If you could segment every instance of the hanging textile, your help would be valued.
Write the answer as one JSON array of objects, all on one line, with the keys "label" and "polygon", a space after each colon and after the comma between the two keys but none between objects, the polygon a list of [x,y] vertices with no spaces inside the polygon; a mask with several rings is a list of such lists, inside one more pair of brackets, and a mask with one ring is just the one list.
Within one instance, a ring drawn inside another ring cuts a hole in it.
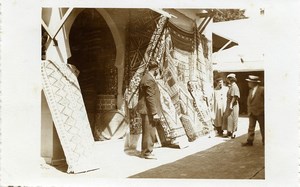
[{"label": "hanging textile", "polygon": [[168,28],[170,31],[171,36],[172,40],[173,43],[175,47],[181,50],[189,52],[193,52],[194,50],[194,45],[195,47],[194,41],[195,43],[194,36],[194,32],[190,32],[178,27],[179,26],[177,26],[170,22],[168,22]]},{"label": "hanging textile", "polygon": [[173,44],[171,37],[170,28],[168,27],[165,31],[164,38],[162,39],[164,46],[164,52],[162,57],[160,61],[162,73],[162,79],[158,82],[160,82],[161,98],[163,111],[164,115],[161,123],[164,131],[164,135],[167,142],[170,146],[179,145],[179,147],[185,147],[188,140],[187,135],[186,137],[186,132],[181,122],[180,117],[181,113],[180,108],[180,97],[179,93],[180,87],[180,80],[178,76],[178,72],[177,67],[178,66],[173,59],[172,54],[174,49]]},{"label": "hanging textile", "polygon": [[[134,74],[130,80],[126,97],[126,101],[128,102],[128,107],[132,109],[136,106],[138,97],[137,91],[139,83],[146,69],[148,61],[152,56],[154,52],[156,54],[155,55],[154,59],[162,55],[157,52],[161,51],[157,49],[161,46],[161,37],[167,18],[161,16],[156,26],[154,33],[152,33],[152,36],[150,41],[146,50],[143,54],[143,58],[136,58],[136,54],[137,55],[143,51],[136,51],[136,52],[132,57],[130,64],[131,68],[130,72],[134,73]],[[136,67],[137,65],[138,63],[138,67]],[[143,33],[146,34],[148,33]]]},{"label": "hanging textile", "polygon": [[[154,51],[161,42],[160,39],[167,19],[165,17],[161,16],[156,25],[156,28],[153,29],[154,32],[151,34],[148,33],[149,29],[143,33],[139,30],[134,32],[140,32],[137,35],[133,32],[129,32],[133,35],[130,43],[133,45],[137,43],[142,43],[136,40],[143,41],[145,40],[142,38],[148,34],[151,36],[151,40],[148,43],[148,47],[144,50],[135,45],[136,48],[130,47],[135,49],[130,51],[130,55],[131,59],[129,67],[131,67],[130,71],[133,75],[129,83],[129,85],[125,93],[125,100],[127,104],[129,119],[130,117],[130,134],[141,134],[141,119],[139,115],[135,110],[135,106],[137,105],[138,99],[138,86],[142,76],[145,71],[148,61],[155,51]],[[148,17],[149,19],[153,18],[150,20],[137,22],[142,24],[148,23],[149,24],[155,22],[156,17]],[[141,19],[146,17],[141,16],[135,19]],[[141,58],[140,54],[144,51],[142,58]],[[159,56],[157,52],[155,57]],[[137,28],[137,23],[134,28]]]},{"label": "hanging textile", "polygon": [[[138,94],[137,89],[139,83],[147,65],[148,60],[151,58],[158,62],[160,69],[164,71],[168,65],[165,55],[168,54],[170,38],[166,25],[167,18],[161,16],[157,24],[156,28],[152,36],[144,56],[143,61],[139,63],[139,67],[135,70],[135,74],[132,78],[127,91],[126,99],[128,104],[129,112],[128,112],[131,118],[130,122],[130,133],[134,135],[134,134],[141,133],[141,122],[139,115],[135,111],[135,107],[137,103]],[[171,99],[176,93],[176,89],[166,91],[161,87],[162,90],[161,95],[162,105],[164,116],[161,121],[161,129],[158,128],[161,140],[163,145],[168,146],[174,146],[185,147],[187,140],[185,133],[180,120],[177,115],[176,110]],[[175,79],[173,75],[176,73],[174,70],[169,69],[170,79],[168,82],[169,88],[175,85]]]},{"label": "hanging textile", "polygon": [[197,114],[193,105],[194,100],[193,99],[188,91],[183,84],[182,86],[181,84],[179,92],[180,104],[180,119],[181,121],[189,141],[193,141],[195,140],[202,135],[203,135],[201,127],[201,124],[198,118]]},{"label": "hanging textile", "polygon": [[[210,100],[212,99],[211,95],[212,91],[212,82],[210,78],[211,74],[212,74],[211,63],[209,59],[210,53],[208,45],[208,40],[199,37],[198,34],[196,24],[194,32],[189,32],[169,22],[168,26],[171,35],[171,39],[174,46],[173,55],[173,59],[168,61],[175,61],[176,66],[173,71],[177,75],[176,84],[177,86],[181,85],[181,90],[189,89],[189,93],[192,99],[185,103],[191,103],[192,109],[189,115],[182,114],[181,119],[183,125],[185,129],[190,141],[192,141],[201,135],[206,134],[212,130],[212,121]],[[180,93],[180,99],[185,99],[187,98],[185,94]],[[195,115],[197,119],[191,119],[190,115]],[[177,101],[173,100],[178,107]],[[164,77],[168,77],[167,73]],[[188,89],[188,83],[190,84]]]},{"label": "hanging textile", "polygon": [[[177,145],[187,140],[192,141],[203,135],[211,131],[212,121],[209,90],[212,83],[210,77],[212,73],[210,68],[211,63],[209,58],[210,54],[209,50],[204,51],[203,48],[209,44],[202,44],[199,38],[196,30],[192,32],[188,32],[170,22],[166,22],[166,18],[160,16],[148,46],[146,50],[137,49],[136,42],[138,37],[132,37],[136,40],[130,40],[130,45],[129,62],[131,68],[129,72],[131,78],[126,90],[125,95],[128,111],[128,115],[130,119],[130,134],[141,134],[141,121],[138,114],[134,111],[138,100],[138,95],[137,88],[147,65],[149,58],[153,58],[158,64],[162,73],[160,84],[162,107],[165,115],[161,122],[161,129],[159,129],[159,134],[163,145]],[[145,36],[148,32],[141,30],[137,36],[141,35]],[[193,90],[188,90],[188,82],[192,82]],[[133,28],[139,28],[137,25]],[[140,57],[142,52],[143,58]],[[181,139],[178,137],[185,137]]]},{"label": "hanging textile", "polygon": [[[171,74],[174,80],[175,80],[175,84],[170,89],[167,83],[165,87],[172,92],[175,92],[174,96],[172,96],[172,100],[177,109],[177,110],[180,115],[180,119],[184,128],[189,141],[193,141],[199,137],[204,134],[203,131],[203,125],[201,121],[201,116],[198,115],[195,106],[195,100],[198,100],[198,96],[192,95],[188,90],[188,83],[192,81],[190,81],[191,75],[191,71],[194,71],[191,66],[196,62],[195,56],[192,52],[184,51],[180,49],[174,47],[172,53],[168,58],[169,65],[166,71],[166,73],[163,77],[168,80]],[[185,107],[185,111],[180,110]],[[172,71],[174,73],[168,73]],[[197,85],[197,90],[199,87]],[[194,89],[196,92],[196,87]],[[198,89],[197,94],[198,95]]]},{"label": "hanging textile", "polygon": [[196,108],[197,106],[197,112],[200,117],[204,127],[204,134],[208,133],[213,130],[213,118],[214,120],[213,113],[213,75],[212,62],[210,58],[211,56],[211,42],[203,35],[199,35],[197,31],[195,37],[196,38],[197,38],[197,64],[198,66],[197,71],[198,69],[197,74],[200,86],[200,91],[198,91],[202,98],[198,100],[198,104],[196,101],[195,103]]},{"label": "hanging textile", "polygon": [[42,82],[43,88],[51,113],[60,141],[62,145],[68,166],[67,173],[78,173],[99,168],[94,152],[94,140],[87,115],[78,81],[76,77],[68,65],[49,61],[43,61],[41,69],[42,75]]},{"label": "hanging textile", "polygon": [[160,92],[160,98],[162,107],[162,111],[163,115],[160,124],[157,128],[160,135],[161,144],[164,146],[176,147],[183,148],[187,146],[188,138],[187,140],[186,134],[176,110],[170,97],[165,88],[165,85],[162,80],[157,82],[159,83],[158,84]]},{"label": "hanging textile", "polygon": [[135,9],[130,12],[129,33],[127,49],[126,58],[126,67],[125,82],[124,82],[126,89],[124,94],[126,110],[126,116],[129,120],[129,133],[126,137],[125,149],[136,149],[137,143],[141,135],[142,129],[141,119],[140,115],[136,111],[135,105],[136,106],[138,102],[138,86],[145,70],[146,70],[147,64],[154,51],[157,47],[161,37],[163,29],[168,18],[166,18],[149,9]]}]

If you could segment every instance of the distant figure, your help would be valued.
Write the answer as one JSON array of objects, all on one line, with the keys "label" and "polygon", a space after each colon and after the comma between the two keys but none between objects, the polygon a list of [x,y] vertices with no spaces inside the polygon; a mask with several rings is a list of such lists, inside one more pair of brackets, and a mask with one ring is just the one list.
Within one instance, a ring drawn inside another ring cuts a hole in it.
[{"label": "distant figure", "polygon": [[237,131],[238,123],[239,109],[239,105],[238,101],[240,97],[240,93],[239,88],[236,82],[237,82],[236,75],[232,73],[228,75],[227,76],[227,82],[230,84],[229,89],[227,93],[227,104],[225,114],[225,118],[227,118],[227,136],[230,136],[233,140],[236,136],[235,132]]},{"label": "distant figure", "polygon": [[227,98],[228,87],[224,85],[224,82],[222,78],[218,78],[216,81],[217,84],[214,90],[214,112],[215,114],[214,125],[216,129],[218,136],[223,136],[223,131],[226,130],[227,130],[227,119],[225,119],[224,114],[226,108]]},{"label": "distant figure", "polygon": [[137,112],[141,114],[142,122],[142,146],[141,157],[148,159],[156,159],[153,153],[153,147],[156,140],[156,125],[157,121],[159,121],[161,113],[160,94],[158,86],[156,82],[155,77],[158,73],[158,64],[153,61],[149,62],[148,70],[142,78],[139,87],[139,96],[137,108]]},{"label": "distant figure", "polygon": [[264,146],[264,87],[263,87],[259,85],[260,81],[258,76],[249,75],[249,78],[245,80],[248,81],[248,86],[252,89],[250,89],[247,101],[247,105],[249,120],[248,135],[247,142],[243,143],[242,142],[242,146],[252,146],[253,144],[254,139],[256,122],[258,121],[262,138],[262,142]]}]

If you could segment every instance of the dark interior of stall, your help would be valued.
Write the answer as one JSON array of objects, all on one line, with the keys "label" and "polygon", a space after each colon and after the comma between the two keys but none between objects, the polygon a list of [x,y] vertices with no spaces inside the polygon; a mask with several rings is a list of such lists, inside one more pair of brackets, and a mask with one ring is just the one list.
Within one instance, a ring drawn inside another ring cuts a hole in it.
[{"label": "dark interior of stall", "polygon": [[[77,17],[72,26],[69,38],[72,57],[69,59],[68,63],[75,65],[80,72],[78,79],[88,116],[92,131],[94,130],[94,126],[95,114],[101,110],[105,110],[108,108],[103,108],[100,103],[101,98],[109,97],[116,101],[117,89],[117,68],[115,67],[116,51],[115,43],[111,32],[106,22],[96,9],[84,9]],[[114,102],[113,108],[116,108],[116,102]]]}]

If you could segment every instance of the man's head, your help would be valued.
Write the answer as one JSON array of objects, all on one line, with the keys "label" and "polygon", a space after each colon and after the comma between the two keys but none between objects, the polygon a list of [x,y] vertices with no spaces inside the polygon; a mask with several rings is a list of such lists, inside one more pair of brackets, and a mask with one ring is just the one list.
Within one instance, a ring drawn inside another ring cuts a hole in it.
[{"label": "man's head", "polygon": [[155,76],[157,76],[159,72],[158,73],[159,69],[158,63],[157,63],[154,61],[150,61],[148,67],[149,72],[153,74]]},{"label": "man's head", "polygon": [[248,86],[251,88],[253,88],[259,84],[260,82],[259,77],[257,76],[251,75],[250,74],[246,80],[248,82]]}]

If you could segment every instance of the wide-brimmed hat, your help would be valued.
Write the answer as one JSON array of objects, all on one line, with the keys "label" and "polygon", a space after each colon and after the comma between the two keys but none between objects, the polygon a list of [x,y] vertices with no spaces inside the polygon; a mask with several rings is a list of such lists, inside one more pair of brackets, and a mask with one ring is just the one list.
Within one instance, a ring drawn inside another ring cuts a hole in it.
[{"label": "wide-brimmed hat", "polygon": [[258,76],[250,75],[249,75],[247,79],[245,80],[249,82],[253,82],[258,83],[262,81],[260,81]]}]

